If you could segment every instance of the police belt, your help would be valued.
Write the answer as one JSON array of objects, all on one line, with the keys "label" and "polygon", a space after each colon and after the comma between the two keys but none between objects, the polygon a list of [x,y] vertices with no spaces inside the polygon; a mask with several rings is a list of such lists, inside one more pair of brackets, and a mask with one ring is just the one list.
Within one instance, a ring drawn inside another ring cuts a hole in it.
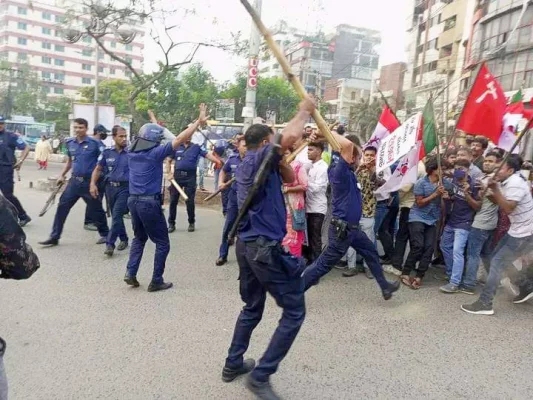
[{"label": "police belt", "polygon": [[108,180],[107,185],[114,187],[124,187],[129,185],[129,181],[109,181]]},{"label": "police belt", "polygon": [[159,192],[158,194],[148,195],[138,195],[130,194],[130,198],[132,198],[138,200],[161,200],[161,195]]},{"label": "police belt", "polygon": [[260,236],[255,240],[251,241],[247,241],[246,240],[245,245],[252,248],[267,247],[273,247],[273,248],[277,247],[281,248],[281,245],[279,241],[275,240],[270,240],[262,236]]},{"label": "police belt", "polygon": [[196,170],[175,170],[174,172],[174,176],[176,179],[181,178],[193,176],[196,176]]},{"label": "police belt", "polygon": [[331,220],[331,224],[336,227],[338,228],[352,230],[359,230],[361,225],[357,224],[350,224],[347,222],[343,220],[336,218],[332,218]]},{"label": "police belt", "polygon": [[90,175],[86,176],[78,175],[72,175],[72,177],[71,178],[78,181],[79,182],[90,181],[91,177]]}]

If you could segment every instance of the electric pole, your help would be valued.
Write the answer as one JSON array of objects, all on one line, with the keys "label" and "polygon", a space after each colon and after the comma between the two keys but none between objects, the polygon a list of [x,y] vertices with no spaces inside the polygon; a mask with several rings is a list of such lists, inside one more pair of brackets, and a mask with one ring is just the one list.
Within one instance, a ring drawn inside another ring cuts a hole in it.
[{"label": "electric pole", "polygon": [[[262,37],[253,20],[252,23],[249,46],[249,53],[248,76],[246,91],[245,106],[243,109],[244,124],[243,131],[244,132],[253,124],[253,120],[256,116],[256,97],[258,73],[259,54],[261,38]],[[258,15],[261,16],[262,0],[255,0],[254,7]]]}]

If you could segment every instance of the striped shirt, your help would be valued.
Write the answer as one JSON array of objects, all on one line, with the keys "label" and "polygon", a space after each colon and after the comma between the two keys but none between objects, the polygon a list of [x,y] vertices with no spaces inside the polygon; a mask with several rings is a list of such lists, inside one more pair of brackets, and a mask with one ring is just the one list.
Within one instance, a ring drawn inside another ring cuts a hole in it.
[{"label": "striped shirt", "polygon": [[521,238],[533,235],[533,200],[528,183],[519,173],[515,173],[505,180],[501,185],[504,196],[508,200],[516,202],[516,207],[509,215],[509,217],[511,224],[508,234],[513,237]]}]

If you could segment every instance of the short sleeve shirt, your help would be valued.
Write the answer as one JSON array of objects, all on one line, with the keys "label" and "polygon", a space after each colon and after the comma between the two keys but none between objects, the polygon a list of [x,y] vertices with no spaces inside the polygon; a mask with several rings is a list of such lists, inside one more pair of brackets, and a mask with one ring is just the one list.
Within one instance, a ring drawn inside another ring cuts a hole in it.
[{"label": "short sleeve shirt", "polygon": [[196,171],[198,163],[199,157],[205,157],[208,153],[197,144],[191,143],[186,147],[182,143],[175,152],[174,157],[176,161],[175,166],[175,170],[190,171]]},{"label": "short sleeve shirt", "polygon": [[153,195],[161,193],[161,188],[163,177],[163,163],[164,159],[173,155],[174,151],[170,142],[153,148],[152,149],[139,152],[128,152],[129,180],[130,195]]},{"label": "short sleeve shirt", "polygon": [[109,149],[105,149],[99,158],[98,163],[102,168],[107,181],[116,182],[123,182],[129,180],[129,170],[127,150],[117,151],[115,147]]},{"label": "short sleeve shirt", "polygon": [[[447,223],[451,228],[468,230],[470,229],[475,215],[475,210],[467,203],[465,191],[462,186],[455,180],[451,182],[452,189],[450,193],[451,200],[451,204],[449,216]],[[471,195],[474,199],[478,198],[478,188],[473,184],[473,180],[468,176],[468,182],[470,186]]]},{"label": "short sleeve shirt", "polygon": [[334,217],[355,225],[359,224],[362,213],[362,198],[355,173],[352,168],[342,157],[339,152],[333,152],[330,166],[328,170],[328,176],[331,187],[332,201],[332,217]]},{"label": "short sleeve shirt", "polygon": [[26,147],[26,143],[22,137],[12,132],[4,131],[0,133],[0,166],[10,166],[14,165],[16,160],[15,155],[15,149],[24,150]]},{"label": "short sleeve shirt", "polygon": [[[482,201],[482,205],[480,209],[475,216],[472,225],[473,228],[487,230],[493,230],[497,227],[498,221],[498,212],[499,206],[491,201],[486,195]],[[481,181],[486,184],[489,178],[488,176]]]},{"label": "short sleeve shirt", "polygon": [[533,235],[533,201],[529,185],[526,180],[522,177],[520,173],[515,173],[505,180],[501,185],[502,191],[506,199],[516,202],[516,207],[509,215],[511,225],[508,233],[510,236],[519,238]]},{"label": "short sleeve shirt", "polygon": [[66,143],[67,153],[72,162],[72,172],[73,176],[77,176],[90,177],[97,163],[98,159],[104,148],[103,144],[99,141],[87,136],[80,142],[75,138],[69,138]]},{"label": "short sleeve shirt", "polygon": [[[440,217],[440,198],[437,197],[424,207],[419,207],[415,201],[409,215],[409,222],[421,222],[428,225],[435,225]],[[413,191],[414,196],[421,196],[425,198],[431,195],[437,189],[437,184],[430,181],[427,175],[418,180],[415,185]]]},{"label": "short sleeve shirt", "polygon": [[[267,239],[281,242],[286,234],[286,214],[285,203],[282,191],[282,181],[278,166],[281,157],[277,150],[270,165],[270,171],[264,184],[258,191],[245,218],[241,222],[238,233],[239,239],[245,242],[254,241],[261,236]],[[269,144],[258,149],[248,150],[235,174],[237,185],[237,198],[239,210],[242,207],[254,180],[256,174],[263,160],[271,150],[273,145]]]}]

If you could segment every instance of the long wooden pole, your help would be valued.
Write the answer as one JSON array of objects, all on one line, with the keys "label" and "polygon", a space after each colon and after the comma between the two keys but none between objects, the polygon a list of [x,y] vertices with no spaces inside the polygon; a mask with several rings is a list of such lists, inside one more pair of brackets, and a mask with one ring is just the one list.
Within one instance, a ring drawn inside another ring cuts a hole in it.
[{"label": "long wooden pole", "polygon": [[[264,37],[270,49],[276,58],[285,74],[297,93],[299,97],[303,99],[306,95],[305,89],[297,77],[293,73],[287,60],[275,42],[259,16],[247,0],[241,0],[241,2],[252,18],[258,29]],[[332,134],[325,121],[320,114],[318,110],[314,109],[312,116],[322,134],[326,139],[334,151],[339,151],[340,147],[336,139]]]},{"label": "long wooden pole", "polygon": [[[290,164],[297,156],[300,152],[302,152],[308,145],[309,143],[306,139],[302,144],[289,155],[285,157],[285,161]],[[328,127],[330,131],[334,129],[337,124],[338,126],[339,122],[340,121],[336,121]]]},{"label": "long wooden pole", "polygon": [[510,150],[509,150],[497,169],[494,172],[494,177],[496,177],[503,166],[513,152],[527,133],[529,132],[533,123],[533,117],[528,120],[528,121],[526,125],[517,138],[514,143]]}]

